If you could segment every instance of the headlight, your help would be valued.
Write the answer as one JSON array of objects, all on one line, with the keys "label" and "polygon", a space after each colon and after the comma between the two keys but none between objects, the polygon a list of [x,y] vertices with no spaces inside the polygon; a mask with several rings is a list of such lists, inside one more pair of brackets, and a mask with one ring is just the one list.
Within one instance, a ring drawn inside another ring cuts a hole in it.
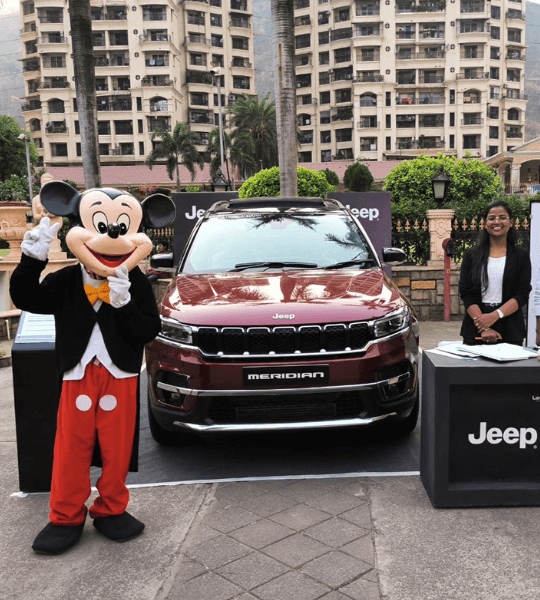
[{"label": "headlight", "polygon": [[188,344],[192,344],[193,342],[191,327],[173,319],[165,317],[161,317],[162,326],[160,336],[173,341]]},{"label": "headlight", "polygon": [[406,306],[396,311],[394,311],[375,321],[374,326],[374,332],[375,338],[381,338],[403,330],[408,327],[410,320],[410,313],[409,308]]}]

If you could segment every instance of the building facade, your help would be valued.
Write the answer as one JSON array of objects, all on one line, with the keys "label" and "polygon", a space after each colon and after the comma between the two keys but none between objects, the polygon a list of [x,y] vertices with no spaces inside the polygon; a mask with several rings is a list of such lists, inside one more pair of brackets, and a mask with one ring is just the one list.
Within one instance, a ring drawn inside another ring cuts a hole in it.
[{"label": "building facade", "polygon": [[295,24],[297,111],[301,147],[300,162],[327,162],[339,160],[399,160],[424,154],[435,155],[441,152],[462,157],[469,152],[474,157],[487,157],[507,151],[524,142],[526,99],[524,92],[525,42],[524,2],[517,0],[295,0]]},{"label": "building facade", "polygon": [[[227,107],[244,94],[255,95],[253,60],[252,0],[90,0],[92,15],[92,31],[95,62],[100,164],[142,164],[152,148],[152,133],[157,130],[172,131],[178,122],[187,122],[198,135],[198,149],[203,152],[208,143],[209,132],[219,123],[220,103],[223,116]],[[82,164],[79,122],[78,120],[67,0],[23,0],[21,4],[22,63],[26,89],[22,107],[27,129],[31,132],[45,166],[70,166]]]}]

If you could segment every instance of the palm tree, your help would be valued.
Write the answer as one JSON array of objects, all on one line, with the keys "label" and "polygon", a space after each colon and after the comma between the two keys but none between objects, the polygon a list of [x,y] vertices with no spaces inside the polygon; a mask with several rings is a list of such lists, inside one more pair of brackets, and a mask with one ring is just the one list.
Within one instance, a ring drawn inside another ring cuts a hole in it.
[{"label": "palm tree", "polygon": [[246,169],[249,174],[263,168],[269,168],[278,165],[278,148],[275,103],[269,100],[268,94],[261,100],[244,95],[231,106],[233,132],[232,136],[235,143],[246,155],[251,154],[257,166]]},{"label": "palm tree", "polygon": [[152,141],[160,140],[146,157],[146,163],[151,170],[155,163],[164,159],[168,175],[171,181],[174,177],[174,173],[176,173],[176,184],[177,192],[181,191],[179,171],[179,165],[181,164],[187,168],[191,175],[191,181],[193,181],[195,174],[195,165],[198,165],[202,169],[204,165],[204,157],[196,150],[195,145],[200,140],[197,132],[190,131],[188,124],[184,123],[177,123],[173,131],[172,136],[169,132],[161,130],[156,130],[152,135]]},{"label": "palm tree", "polygon": [[294,57],[295,53],[294,44],[294,2],[290,0],[272,0],[271,5],[274,28],[273,33],[275,87],[280,175],[280,187],[282,196],[297,196],[297,163],[298,159],[297,150],[296,99]]},{"label": "palm tree", "polygon": [[95,67],[93,50],[90,0],[68,0],[69,8],[77,104],[81,137],[81,150],[86,188],[101,187],[96,102]]}]

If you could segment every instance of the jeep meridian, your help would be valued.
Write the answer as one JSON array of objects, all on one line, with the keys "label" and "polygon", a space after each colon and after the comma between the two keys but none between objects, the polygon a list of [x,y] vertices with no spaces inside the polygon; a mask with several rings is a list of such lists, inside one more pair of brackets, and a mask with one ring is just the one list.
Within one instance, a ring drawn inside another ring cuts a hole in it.
[{"label": "jeep meridian", "polygon": [[[164,445],[188,440],[191,433],[231,432],[338,427],[366,427],[382,422],[397,434],[409,433],[416,425],[418,414],[418,320],[405,298],[384,272],[371,242],[353,214],[338,201],[315,198],[262,198],[217,202],[197,222],[180,259],[178,272],[161,301],[162,332],[147,348],[149,420],[153,438]],[[384,263],[402,262],[406,256],[401,250],[389,248],[382,251]]]}]

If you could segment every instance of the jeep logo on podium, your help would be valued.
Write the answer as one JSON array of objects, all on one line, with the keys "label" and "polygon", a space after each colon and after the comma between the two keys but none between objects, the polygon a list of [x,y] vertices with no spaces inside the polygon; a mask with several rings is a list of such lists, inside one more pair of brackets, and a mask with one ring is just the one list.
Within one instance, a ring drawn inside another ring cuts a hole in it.
[{"label": "jeep logo on podium", "polygon": [[522,427],[518,429],[514,427],[509,427],[504,430],[496,427],[491,427],[488,431],[486,422],[481,422],[479,432],[477,436],[471,433],[468,437],[469,442],[476,445],[485,443],[492,444],[498,444],[502,442],[508,444],[515,444],[519,442],[519,448],[523,449],[530,445],[534,445],[538,438],[538,433],[536,429],[528,427],[529,428]]}]

